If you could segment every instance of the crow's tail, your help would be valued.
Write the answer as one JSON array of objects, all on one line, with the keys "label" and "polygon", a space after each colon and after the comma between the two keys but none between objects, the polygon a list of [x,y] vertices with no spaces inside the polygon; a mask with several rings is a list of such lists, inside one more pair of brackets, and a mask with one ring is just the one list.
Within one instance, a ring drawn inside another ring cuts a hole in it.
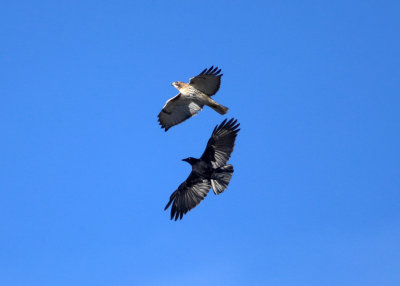
[{"label": "crow's tail", "polygon": [[213,191],[216,195],[217,195],[223,192],[227,187],[231,179],[234,170],[232,165],[227,165],[216,169],[213,174],[211,178],[211,183]]}]

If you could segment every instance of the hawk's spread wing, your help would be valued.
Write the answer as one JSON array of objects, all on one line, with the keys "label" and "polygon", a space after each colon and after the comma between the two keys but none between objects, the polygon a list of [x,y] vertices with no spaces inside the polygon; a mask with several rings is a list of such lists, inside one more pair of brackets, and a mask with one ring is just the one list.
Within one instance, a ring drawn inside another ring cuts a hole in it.
[{"label": "hawk's spread wing", "polygon": [[179,93],[178,95],[168,100],[161,111],[158,116],[158,120],[162,128],[165,128],[165,132],[166,131],[173,126],[178,124],[195,115],[203,108],[203,105],[195,102],[186,98]]},{"label": "hawk's spread wing", "polygon": [[240,129],[238,129],[240,124],[232,118],[228,121],[225,119],[219,126],[217,125],[214,129],[212,135],[207,144],[207,146],[201,158],[203,160],[211,163],[213,168],[225,166],[230,157],[233,150],[236,137]]},{"label": "hawk's spread wing", "polygon": [[199,75],[192,78],[190,80],[189,84],[198,90],[208,95],[208,96],[212,96],[213,95],[219,90],[221,81],[221,76],[224,74],[219,74],[221,70],[220,68],[218,71],[218,67],[213,68],[215,67],[212,66],[211,68],[203,70]]},{"label": "hawk's spread wing", "polygon": [[207,195],[211,187],[210,180],[202,178],[192,172],[189,176],[186,181],[181,184],[178,188],[170,197],[169,201],[164,210],[167,210],[172,203],[171,212],[171,219],[182,219],[183,215],[198,205]]}]

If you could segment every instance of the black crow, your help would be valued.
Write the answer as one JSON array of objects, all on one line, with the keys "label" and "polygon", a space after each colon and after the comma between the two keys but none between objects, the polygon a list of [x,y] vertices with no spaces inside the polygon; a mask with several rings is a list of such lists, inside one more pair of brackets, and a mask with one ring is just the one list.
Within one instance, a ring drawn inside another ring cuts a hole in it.
[{"label": "black crow", "polygon": [[208,193],[211,187],[216,195],[222,193],[227,187],[234,171],[232,165],[226,165],[233,151],[236,137],[240,129],[238,129],[240,124],[233,118],[228,121],[225,119],[220,125],[215,127],[204,152],[200,159],[190,157],[182,160],[192,165],[192,170],[189,176],[170,197],[169,201],[164,210],[167,210],[172,203],[171,212],[171,219],[182,219],[183,215],[198,205],[205,197]]}]

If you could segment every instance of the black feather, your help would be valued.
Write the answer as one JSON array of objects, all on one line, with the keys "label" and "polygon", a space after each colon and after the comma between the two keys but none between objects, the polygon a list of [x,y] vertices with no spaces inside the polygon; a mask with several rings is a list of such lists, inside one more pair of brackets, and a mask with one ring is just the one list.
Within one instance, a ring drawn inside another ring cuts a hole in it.
[{"label": "black feather", "polygon": [[[170,197],[170,199],[164,210],[167,210],[172,204],[171,211],[171,220],[175,220],[182,219],[184,215],[199,204],[207,195],[212,185],[215,193],[218,194],[225,190],[233,173],[233,167],[226,165],[233,151],[236,138],[240,125],[235,118],[225,119],[218,125],[214,129],[203,154],[200,159],[189,157],[186,161],[192,165],[192,171],[189,176]],[[213,186],[211,183],[213,180]]]}]

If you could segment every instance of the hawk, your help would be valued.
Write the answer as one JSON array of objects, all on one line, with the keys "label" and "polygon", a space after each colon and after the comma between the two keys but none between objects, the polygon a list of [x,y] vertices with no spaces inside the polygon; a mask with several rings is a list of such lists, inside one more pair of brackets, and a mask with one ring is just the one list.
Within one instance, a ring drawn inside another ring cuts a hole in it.
[{"label": "hawk", "polygon": [[200,159],[190,157],[182,160],[192,165],[192,171],[188,177],[171,196],[164,210],[167,210],[172,204],[171,211],[171,219],[182,219],[183,215],[198,205],[207,195],[211,187],[216,195],[222,193],[227,187],[231,179],[234,170],[232,165],[226,164],[230,157],[233,150],[236,137],[240,129],[238,129],[240,124],[233,118],[228,121],[225,119],[220,125],[215,127],[208,142],[205,150]]},{"label": "hawk", "polygon": [[220,114],[223,115],[227,113],[228,108],[218,103],[211,98],[220,89],[221,77],[224,74],[220,74],[221,70],[216,67],[211,66],[209,69],[205,69],[198,75],[190,79],[189,83],[187,83],[176,81],[171,84],[179,91],[179,94],[168,100],[161,111],[158,116],[158,120],[161,126],[165,131],[195,115],[206,105],[210,107]]}]

